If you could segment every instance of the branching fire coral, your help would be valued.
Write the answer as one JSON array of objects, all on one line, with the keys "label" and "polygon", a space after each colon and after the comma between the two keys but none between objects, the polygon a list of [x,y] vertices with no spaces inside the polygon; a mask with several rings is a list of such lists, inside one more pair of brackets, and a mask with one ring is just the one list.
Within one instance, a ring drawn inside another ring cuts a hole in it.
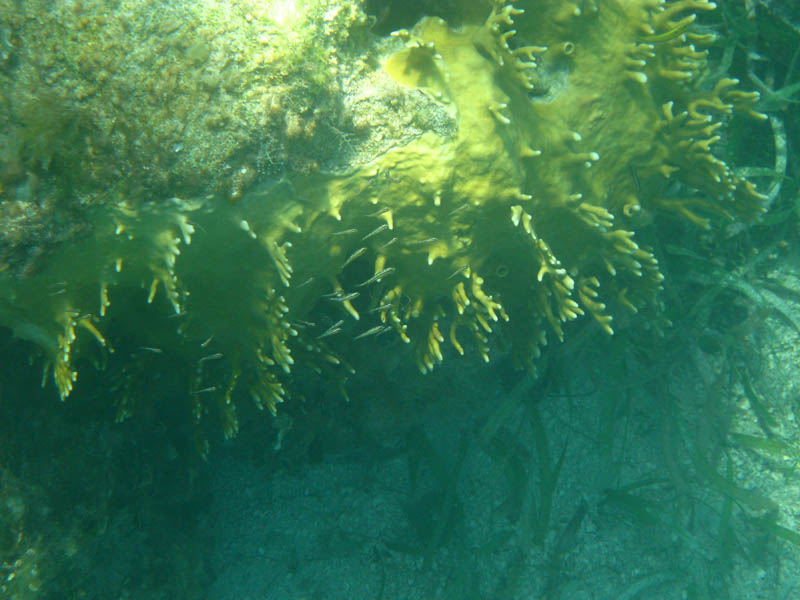
[{"label": "branching fire coral", "polygon": [[[129,200],[111,202],[91,216],[94,233],[54,255],[46,268],[25,280],[4,281],[0,320],[42,351],[63,400],[76,382],[75,354],[121,361],[120,369],[135,373],[138,359],[114,356],[115,335],[134,340],[138,353],[167,354],[185,365],[186,390],[198,423],[210,410],[221,415],[226,435],[237,431],[236,391],[247,390],[258,407],[272,410],[289,394],[298,370],[308,369],[340,383],[347,377],[350,344],[379,335],[395,335],[409,344],[421,372],[430,371],[451,348],[462,354],[474,347],[488,361],[491,335],[502,327],[518,363],[532,368],[549,334],[562,340],[567,322],[589,315],[609,334],[620,311],[654,319],[662,278],[654,253],[639,243],[634,229],[657,211],[673,212],[705,227],[713,214],[749,221],[761,212],[764,197],[713,153],[726,118],[737,111],[763,120],[753,107],[759,95],[738,90],[733,78],[707,83],[707,50],[713,36],[694,29],[695,12],[714,9],[707,0],[600,0],[589,2],[537,0],[524,4],[497,2],[484,22],[453,29],[440,18],[425,18],[409,31],[397,31],[375,60],[385,78],[409,97],[423,96],[456,124],[452,131],[426,131],[345,172],[305,174],[249,188],[233,205],[207,200],[179,200],[134,206]],[[120,417],[127,416],[135,384],[119,387]]]}]

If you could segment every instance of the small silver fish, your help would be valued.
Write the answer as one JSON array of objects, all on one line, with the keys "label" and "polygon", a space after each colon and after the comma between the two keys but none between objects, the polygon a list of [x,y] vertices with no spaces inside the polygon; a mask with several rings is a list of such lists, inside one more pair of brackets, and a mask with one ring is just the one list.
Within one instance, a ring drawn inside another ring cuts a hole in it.
[{"label": "small silver fish", "polygon": [[439,238],[433,237],[422,240],[409,242],[407,245],[410,246],[424,245],[433,243],[439,240],[437,239]]},{"label": "small silver fish", "polygon": [[298,289],[307,285],[316,279],[313,276],[309,278],[304,282],[294,287],[294,289]]},{"label": "small silver fish", "polygon": [[372,283],[379,282],[385,277],[393,273],[396,269],[393,267],[387,267],[377,273],[367,280],[357,286],[358,287],[362,287],[368,285]]},{"label": "small silver fish", "polygon": [[371,232],[365,235],[362,239],[362,241],[366,240],[388,229],[388,224],[384,223]]},{"label": "small silver fish", "polygon": [[390,304],[386,304],[370,309],[369,313],[381,312],[385,310],[387,310],[393,306],[391,303]]},{"label": "small silver fish", "polygon": [[339,236],[352,234],[357,232],[357,229],[353,228],[350,229],[334,232],[330,235],[332,236]]},{"label": "small silver fish", "polygon": [[388,247],[398,241],[398,237],[393,237],[393,238],[389,240],[389,241],[382,245],[377,249],[382,250]]},{"label": "small silver fish", "polygon": [[447,278],[448,280],[467,270],[469,268],[469,264],[465,264],[450,275]]},{"label": "small silver fish", "polygon": [[344,295],[338,295],[328,296],[329,299],[334,301],[341,302],[346,302],[354,299],[361,295],[359,292],[354,292]]},{"label": "small silver fish", "polygon": [[213,386],[205,388],[195,391],[194,394],[196,395],[213,392],[217,390],[217,386]]},{"label": "small silver fish", "polygon": [[381,215],[391,210],[389,207],[383,207],[377,211],[366,216],[371,217],[376,217]]},{"label": "small silver fish", "polygon": [[344,320],[340,320],[334,324],[330,327],[324,332],[315,339],[321,339],[337,333],[341,332],[341,326],[344,322]]},{"label": "small silver fish", "polygon": [[378,335],[390,329],[390,327],[385,325],[379,325],[368,330],[360,334],[352,339],[356,340],[370,336]]},{"label": "small silver fish", "polygon": [[219,353],[215,353],[215,354],[200,358],[198,362],[200,363],[208,361],[215,360],[219,359],[223,357],[223,354]]},{"label": "small silver fish", "polygon": [[352,253],[342,265],[342,269],[361,256],[367,251],[367,247],[361,247]]}]

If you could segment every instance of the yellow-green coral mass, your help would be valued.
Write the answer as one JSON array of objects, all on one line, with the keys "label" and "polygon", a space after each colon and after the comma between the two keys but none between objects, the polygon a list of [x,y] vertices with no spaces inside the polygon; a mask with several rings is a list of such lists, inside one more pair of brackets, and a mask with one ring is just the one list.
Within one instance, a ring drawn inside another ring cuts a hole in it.
[{"label": "yellow-green coral mass", "polygon": [[[612,335],[615,317],[625,312],[655,322],[663,277],[653,252],[639,243],[636,230],[659,213],[673,213],[705,228],[715,215],[749,222],[760,214],[764,199],[748,181],[738,178],[715,151],[729,116],[738,111],[763,120],[753,107],[759,96],[739,89],[735,80],[711,77],[706,58],[713,35],[695,26],[696,14],[716,8],[708,0],[535,0],[492,3],[477,22],[466,19],[457,28],[434,16],[383,39],[364,38],[362,52],[316,53],[321,72],[312,77],[325,99],[337,94],[328,62],[349,62],[362,107],[380,97],[396,108],[396,129],[363,115],[351,117],[351,126],[369,140],[347,165],[327,165],[309,146],[324,127],[336,128],[311,108],[293,108],[291,76],[266,75],[287,94],[262,92],[262,122],[301,165],[275,177],[245,158],[247,144],[223,133],[225,155],[208,154],[208,161],[240,161],[220,180],[202,180],[209,196],[140,197],[135,194],[168,188],[175,174],[109,187],[84,208],[86,228],[52,251],[32,273],[3,273],[0,322],[43,355],[46,373],[64,400],[79,383],[78,368],[115,369],[125,375],[115,390],[119,418],[125,418],[143,398],[138,383],[164,355],[179,364],[188,403],[198,424],[211,412],[221,417],[225,434],[235,434],[240,392],[246,391],[258,407],[273,411],[292,391],[292,379],[313,372],[340,386],[350,371],[351,346],[379,335],[402,338],[421,371],[428,372],[449,353],[477,352],[488,361],[492,336],[502,330],[518,364],[532,368],[548,338],[563,339],[566,322],[588,317]],[[327,25],[341,31],[368,23],[357,5],[330,2],[309,17],[317,36]],[[184,51],[197,71],[220,48],[219,40],[195,39]],[[277,9],[248,16],[254,30],[280,27]],[[162,145],[161,133],[130,114],[126,123]],[[107,160],[133,160],[140,152],[135,145],[113,151]],[[204,151],[197,147],[178,167],[190,171]],[[315,44],[294,40],[302,53]],[[248,113],[239,115],[245,124],[259,120]],[[243,86],[251,70],[230,86]],[[195,107],[171,101],[189,114]],[[124,342],[125,357],[114,351]]]}]

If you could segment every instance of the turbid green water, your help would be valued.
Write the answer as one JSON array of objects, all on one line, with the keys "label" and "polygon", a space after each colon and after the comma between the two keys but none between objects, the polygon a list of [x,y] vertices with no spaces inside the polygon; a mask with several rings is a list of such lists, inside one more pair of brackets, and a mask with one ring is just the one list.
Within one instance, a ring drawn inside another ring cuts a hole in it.
[{"label": "turbid green water", "polygon": [[800,286],[798,175],[800,13],[790,2],[561,0],[372,2],[286,0],[227,2],[0,1],[0,598],[417,599],[792,599],[800,589],[798,482]]}]

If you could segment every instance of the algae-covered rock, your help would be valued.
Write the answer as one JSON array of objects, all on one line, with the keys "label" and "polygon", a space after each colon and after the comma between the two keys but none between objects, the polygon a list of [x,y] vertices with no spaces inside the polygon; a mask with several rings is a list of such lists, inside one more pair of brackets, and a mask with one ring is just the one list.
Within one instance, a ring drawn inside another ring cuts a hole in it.
[{"label": "algae-covered rock", "polygon": [[[277,1],[263,3],[120,4],[117,11],[100,10],[103,3],[6,4],[4,12],[15,37],[17,58],[3,69],[7,121],[6,154],[3,205],[31,211],[30,221],[60,210],[72,215],[70,243],[54,242],[29,271],[6,271],[0,321],[42,358],[64,400],[89,362],[114,375],[110,396],[122,420],[153,399],[141,381],[167,369],[201,432],[209,414],[228,436],[236,433],[243,394],[270,412],[314,377],[345,393],[354,345],[372,344],[377,335],[404,341],[422,373],[449,354],[476,351],[488,361],[494,337],[506,339],[517,364],[533,369],[543,344],[566,336],[568,322],[587,316],[612,335],[614,319],[623,315],[658,328],[662,275],[654,252],[641,243],[636,231],[666,213],[708,228],[713,217],[749,222],[760,214],[764,198],[714,153],[732,113],[764,119],[753,107],[759,96],[708,70],[706,49],[714,35],[695,27],[696,12],[715,9],[708,0],[536,1],[442,6],[437,15],[386,36],[370,33],[369,25],[392,17],[360,3]],[[26,190],[25,176],[46,180],[42,197]]]},{"label": "algae-covered rock", "polygon": [[[362,38],[367,20],[356,4],[341,1],[313,2],[289,0],[270,2],[117,2],[111,9],[107,2],[3,2],[2,18],[14,42],[15,62],[3,72],[9,121],[24,142],[21,159],[28,163],[46,163],[76,155],[83,158],[81,179],[93,178],[97,187],[107,188],[123,175],[131,192],[161,195],[224,189],[237,169],[266,167],[293,161],[302,169],[312,161],[329,164],[335,152],[340,118],[341,80],[348,50],[358,50],[356,38]],[[303,149],[286,150],[288,139],[302,141]],[[61,129],[73,124],[80,129],[61,139]],[[43,132],[42,119],[58,123]]]}]

